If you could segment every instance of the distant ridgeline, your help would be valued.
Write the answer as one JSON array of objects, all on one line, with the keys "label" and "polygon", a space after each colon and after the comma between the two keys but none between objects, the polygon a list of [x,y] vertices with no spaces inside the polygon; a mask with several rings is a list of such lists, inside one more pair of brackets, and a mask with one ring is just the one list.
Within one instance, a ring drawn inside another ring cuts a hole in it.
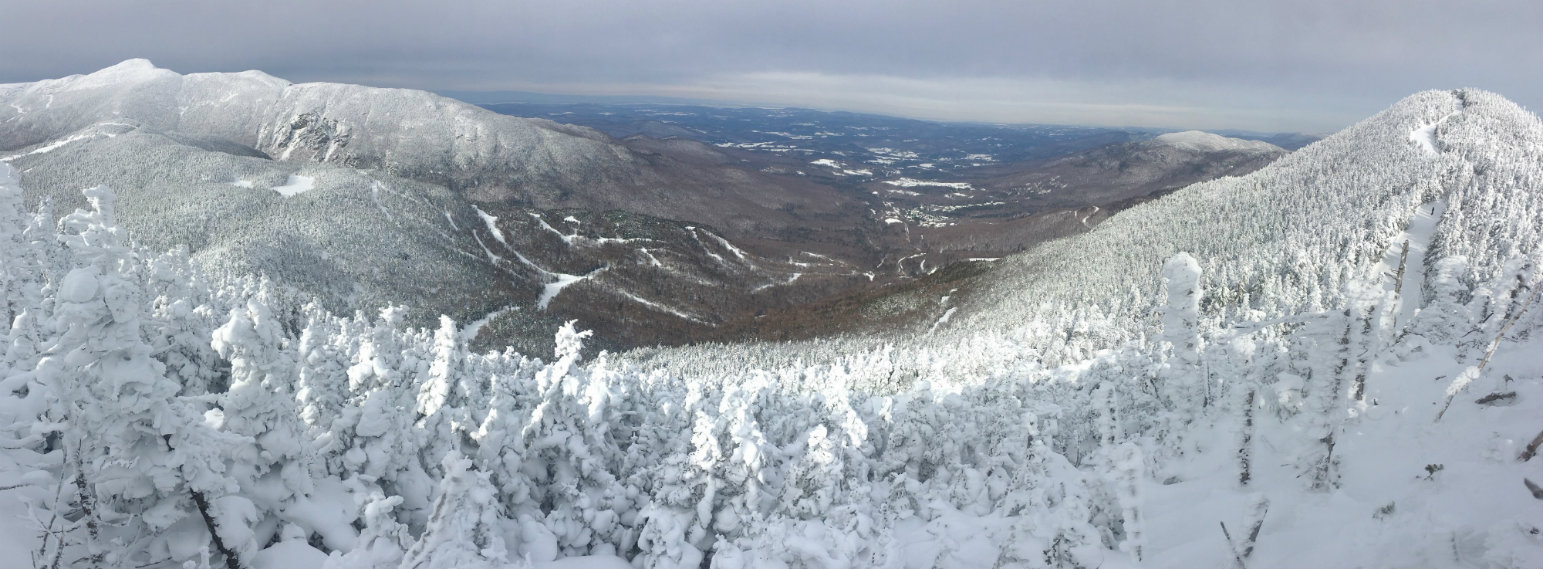
[{"label": "distant ridgeline", "polygon": [[580,360],[585,333],[562,327],[550,362],[512,351],[473,353],[448,317],[435,329],[408,328],[395,307],[347,317],[292,302],[260,278],[206,278],[183,255],[138,249],[114,220],[114,193],[103,186],[85,190],[89,210],[27,213],[13,169],[0,163],[0,315],[10,325],[0,364],[0,512],[0,557],[51,567],[473,567],[565,563],[643,567],[914,566],[968,567],[1261,566],[1536,566],[1543,563],[1536,451],[1543,442],[1543,308],[1538,300],[1543,229],[1543,122],[1492,93],[1423,92],[1251,175],[1199,184],[1122,212],[1091,231],[1009,258],[980,285],[951,299],[946,317],[919,336],[645,350]]}]

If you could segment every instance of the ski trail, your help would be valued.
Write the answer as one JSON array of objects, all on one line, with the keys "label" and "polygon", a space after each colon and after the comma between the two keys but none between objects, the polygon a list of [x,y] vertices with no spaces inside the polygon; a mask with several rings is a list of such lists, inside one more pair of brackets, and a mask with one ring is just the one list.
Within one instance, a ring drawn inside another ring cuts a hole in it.
[{"label": "ski trail", "polygon": [[469,342],[475,339],[483,328],[494,319],[509,312],[518,310],[518,307],[508,306],[491,312],[479,319],[468,324],[461,329],[459,333],[460,340],[463,342]]},{"label": "ski trail", "polygon": [[1091,211],[1087,214],[1081,217],[1080,220],[1081,224],[1090,229],[1093,227],[1088,223],[1088,219],[1099,211],[1099,206],[1092,206]]},{"label": "ski trail", "polygon": [[[1426,271],[1425,259],[1433,233],[1447,206],[1445,200],[1421,204],[1412,218],[1406,231],[1396,239],[1388,254],[1400,258],[1403,264],[1401,280],[1393,285],[1398,292],[1394,326],[1395,330],[1408,324],[1417,310],[1423,306],[1423,288]],[[1399,259],[1389,265],[1398,271]],[[1403,254],[1404,242],[1408,244],[1407,258]]]},{"label": "ski trail", "polygon": [[1463,100],[1457,99],[1457,108],[1447,115],[1438,120],[1411,131],[1409,138],[1430,155],[1439,155],[1435,133],[1436,129],[1444,122],[1462,113]]},{"label": "ski trail", "polygon": [[941,326],[947,323],[955,313],[958,307],[950,307],[945,312],[932,326],[927,333],[929,335],[934,333]]},{"label": "ski trail", "polygon": [[86,134],[79,134],[55,141],[44,146],[26,152],[0,157],[0,162],[9,162],[22,157],[48,153],[68,145],[75,142],[97,138],[100,135],[96,133],[88,133]]},{"label": "ski trail", "polygon": [[700,238],[697,234],[697,228],[692,226],[687,226],[685,229],[689,231],[694,240],[704,252],[720,264],[727,266],[726,259],[710,250]]},{"label": "ski trail", "polygon": [[699,324],[711,326],[716,326],[708,322],[684,312],[663,304],[645,299],[624,290],[617,289],[609,292],[614,293],[633,301],[649,309],[663,313],[672,315],[685,320]]},{"label": "ski trail", "polygon": [[537,310],[546,310],[550,302],[567,287],[576,283],[590,278],[608,269],[608,267],[602,267],[583,275],[576,275],[551,272],[547,273],[556,279],[545,285],[542,294],[537,301]]}]

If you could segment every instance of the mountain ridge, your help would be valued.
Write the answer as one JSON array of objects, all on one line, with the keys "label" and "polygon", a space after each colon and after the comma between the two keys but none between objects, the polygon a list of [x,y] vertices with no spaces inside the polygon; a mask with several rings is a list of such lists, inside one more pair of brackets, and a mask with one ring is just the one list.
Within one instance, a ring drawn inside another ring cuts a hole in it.
[{"label": "mountain ridge", "polygon": [[[296,564],[301,566],[452,567],[528,564],[659,567],[866,566],[1196,567],[1237,566],[1537,566],[1543,558],[1535,476],[1543,378],[1543,121],[1500,97],[1475,90],[1420,92],[1336,135],[1248,175],[1199,183],[1123,210],[1088,231],[988,263],[1000,268],[929,285],[864,307],[884,312],[907,300],[935,311],[894,331],[793,342],[655,348],[585,357],[586,337],[571,322],[557,329],[550,352],[470,350],[456,322],[408,326],[399,307],[341,317],[313,304],[290,314],[279,291],[249,275],[213,287],[185,257],[134,247],[116,219],[133,200],[98,185],[83,191],[88,206],[60,218],[46,208],[29,217],[22,207],[27,177],[0,163],[0,321],[11,322],[0,358],[0,504],[36,516],[0,518],[0,554],[145,566]],[[469,214],[486,256],[515,255],[538,237],[556,244],[640,238],[580,234],[601,219],[488,205]],[[384,174],[329,193],[329,178],[366,175],[322,164],[298,173],[263,170],[294,196],[260,189],[273,204],[348,198],[400,217],[438,218],[432,192],[371,197]],[[114,133],[16,160],[28,169],[150,147],[104,143],[154,134]],[[763,262],[707,229],[668,225],[648,229],[687,233],[725,271]],[[140,161],[227,174],[218,154],[168,142],[164,146],[201,160]],[[571,290],[599,278],[573,264],[551,283]],[[555,270],[560,257],[506,260]],[[218,176],[211,187],[247,191]]]}]

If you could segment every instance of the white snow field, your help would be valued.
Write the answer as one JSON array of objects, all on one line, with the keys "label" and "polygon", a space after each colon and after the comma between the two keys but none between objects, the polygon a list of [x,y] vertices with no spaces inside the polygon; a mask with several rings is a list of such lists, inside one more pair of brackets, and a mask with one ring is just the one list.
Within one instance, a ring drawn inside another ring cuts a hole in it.
[{"label": "white snow field", "polygon": [[1163,134],[1154,138],[1156,141],[1182,149],[1200,152],[1213,152],[1229,150],[1236,151],[1265,152],[1279,152],[1284,149],[1266,142],[1247,140],[1227,137],[1201,131],[1185,131],[1181,132]]},{"label": "white snow field", "polygon": [[300,175],[290,175],[285,184],[273,187],[272,190],[286,197],[291,197],[314,189],[315,185],[315,180],[313,177]]},{"label": "white snow field", "polygon": [[[406,327],[400,305],[346,316],[290,298],[257,278],[202,274],[181,254],[139,249],[114,220],[119,197],[107,187],[85,189],[88,207],[72,212],[29,211],[12,167],[0,162],[0,316],[7,325],[0,363],[0,559],[43,566],[260,567],[1532,567],[1542,565],[1543,305],[1543,121],[1506,100],[1480,91],[1429,91],[1248,175],[1200,184],[1120,212],[1083,234],[998,260],[973,286],[949,292],[931,333],[590,353],[572,324],[556,330],[553,354],[471,353],[464,328],[445,317],[434,330]],[[489,247],[503,247],[495,217],[484,214]],[[1428,149],[1410,136],[1436,123]],[[156,75],[130,64],[114,73]],[[719,242],[724,264],[737,253]]]}]

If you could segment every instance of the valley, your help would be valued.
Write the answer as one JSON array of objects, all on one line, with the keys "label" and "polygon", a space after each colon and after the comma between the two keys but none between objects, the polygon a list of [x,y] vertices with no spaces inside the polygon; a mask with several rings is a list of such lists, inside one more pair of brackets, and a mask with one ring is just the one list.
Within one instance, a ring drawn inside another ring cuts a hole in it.
[{"label": "valley", "polygon": [[[956,263],[980,263],[1090,229],[1122,208],[1193,182],[1250,172],[1286,154],[1280,147],[1199,133],[1165,134],[1145,130],[956,124],[791,109],[487,105],[492,111],[529,113],[533,118],[508,116],[424,92],[333,84],[294,84],[259,72],[181,75],[138,59],[88,74],[0,90],[0,158],[18,168],[23,182],[36,189],[29,207],[46,198],[65,210],[84,205],[76,189],[104,182],[123,195],[122,222],[158,250],[180,249],[216,273],[265,275],[274,285],[343,313],[386,304],[410,305],[408,321],[427,326],[441,313],[461,322],[481,321],[474,345],[549,351],[551,328],[569,319],[599,331],[593,346],[611,349],[810,334],[791,314],[828,304],[889,295]],[[858,319],[853,329],[880,330],[896,326],[893,318]]]}]

